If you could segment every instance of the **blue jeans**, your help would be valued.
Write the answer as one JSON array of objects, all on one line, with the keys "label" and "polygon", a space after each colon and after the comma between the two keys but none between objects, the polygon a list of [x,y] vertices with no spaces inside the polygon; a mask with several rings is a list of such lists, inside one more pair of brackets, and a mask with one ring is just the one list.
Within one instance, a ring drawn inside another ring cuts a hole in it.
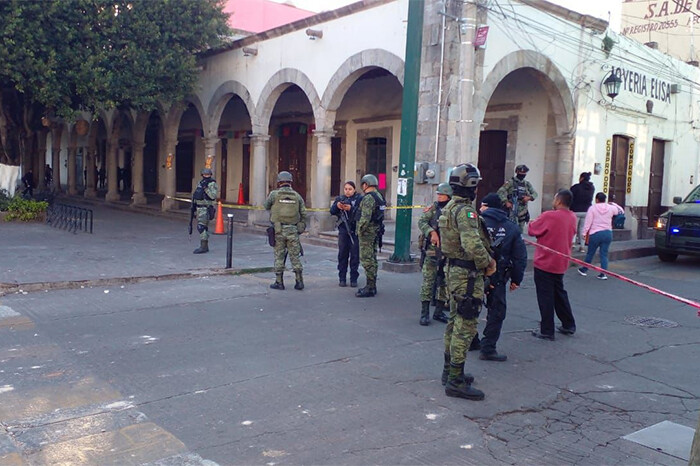
[{"label": "blue jeans", "polygon": [[[585,262],[590,264],[594,256],[597,249],[600,248],[600,260],[602,269],[607,270],[608,268],[608,251],[612,240],[613,234],[612,230],[604,230],[595,233],[589,236],[589,242]],[[586,266],[581,268],[587,271]]]}]

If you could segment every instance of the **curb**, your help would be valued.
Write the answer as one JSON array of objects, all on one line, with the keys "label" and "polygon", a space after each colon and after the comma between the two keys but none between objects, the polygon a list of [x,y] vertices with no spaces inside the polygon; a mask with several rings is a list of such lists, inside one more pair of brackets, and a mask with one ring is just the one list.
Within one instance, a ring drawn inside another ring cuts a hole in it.
[{"label": "curb", "polygon": [[21,292],[25,293],[41,291],[73,289],[89,287],[121,285],[159,281],[200,278],[204,277],[230,275],[237,276],[258,273],[265,273],[273,271],[273,267],[249,267],[251,268],[233,269],[212,269],[181,273],[176,273],[161,275],[104,278],[98,279],[46,282],[32,282],[12,284],[8,283],[0,283],[0,296]]}]

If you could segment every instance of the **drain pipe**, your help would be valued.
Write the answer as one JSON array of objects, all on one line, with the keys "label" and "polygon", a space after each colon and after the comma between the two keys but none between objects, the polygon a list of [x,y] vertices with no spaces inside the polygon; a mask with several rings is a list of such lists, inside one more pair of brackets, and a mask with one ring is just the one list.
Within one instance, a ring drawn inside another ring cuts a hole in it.
[{"label": "drain pipe", "polygon": [[446,9],[446,3],[443,7],[444,11],[442,15],[441,34],[441,46],[440,61],[439,74],[438,97],[438,102],[436,124],[434,158],[434,163],[438,162],[439,135],[441,124],[442,93],[443,83],[444,58],[445,46]]}]

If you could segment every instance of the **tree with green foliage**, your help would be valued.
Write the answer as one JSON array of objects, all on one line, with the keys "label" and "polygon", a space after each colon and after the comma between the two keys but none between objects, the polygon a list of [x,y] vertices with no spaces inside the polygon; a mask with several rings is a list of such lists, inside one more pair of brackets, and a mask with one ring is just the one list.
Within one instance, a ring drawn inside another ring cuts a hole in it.
[{"label": "tree with green foliage", "polygon": [[24,156],[32,153],[36,132],[41,126],[42,116],[71,121],[80,110],[95,113],[98,109],[129,108],[148,111],[155,109],[158,102],[173,102],[181,100],[192,91],[198,75],[196,53],[221,45],[230,34],[222,0],[0,0],[0,95],[0,163],[17,165]]}]

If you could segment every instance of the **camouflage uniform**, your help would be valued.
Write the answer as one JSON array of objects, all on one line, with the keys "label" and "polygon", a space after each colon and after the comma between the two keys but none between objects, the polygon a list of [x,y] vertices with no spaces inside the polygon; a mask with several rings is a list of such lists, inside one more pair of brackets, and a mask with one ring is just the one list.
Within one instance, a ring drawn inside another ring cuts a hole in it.
[{"label": "camouflage uniform", "polygon": [[[437,257],[439,252],[438,248],[430,243],[430,235],[432,231],[438,231],[438,221],[441,211],[436,201],[431,206],[428,211],[424,212],[418,221],[418,226],[424,238],[420,247],[425,250],[425,257],[422,269],[423,281],[420,293],[420,298],[421,302],[429,301],[433,300],[433,288],[437,279],[438,267],[438,261]],[[436,290],[435,297],[435,301],[448,302],[447,286],[444,284]]]},{"label": "camouflage uniform", "polygon": [[[306,210],[303,198],[289,186],[283,186],[270,193],[264,204],[265,210],[271,210],[270,220],[273,224],[275,229],[274,264],[274,272],[280,276],[285,270],[286,257],[288,254],[294,271],[299,275],[303,269],[300,258],[301,252],[301,245],[298,237],[306,229]],[[292,200],[296,196],[297,207],[293,218],[279,215],[277,207],[286,201]]]},{"label": "camouflage uniform", "polygon": [[[368,193],[362,198],[359,209],[359,218],[357,222],[357,234],[359,241],[359,247],[360,263],[365,271],[368,287],[376,287],[376,282],[378,266],[377,255],[377,233],[379,229],[379,225],[371,221],[372,216],[376,206],[376,202],[374,196]],[[378,191],[374,191],[379,198],[384,199]]]},{"label": "camouflage uniform", "polygon": [[[517,218],[521,233],[523,232],[525,227],[530,219],[528,208],[528,202],[521,202],[522,196],[530,196],[534,200],[539,196],[530,182],[526,180],[520,180],[513,176],[511,179],[507,181],[498,189],[497,193],[503,204],[510,202],[517,206]],[[517,196],[518,202],[512,202]]]},{"label": "camouflage uniform", "polygon": [[[482,300],[484,295],[484,272],[492,259],[487,248],[488,242],[481,227],[479,217],[470,200],[455,195],[445,208],[439,222],[442,235],[441,239],[443,252],[449,259],[447,273],[447,285],[450,296],[450,321],[447,325],[444,336],[445,354],[449,353],[453,365],[464,364],[469,346],[477,330],[477,322],[478,314],[469,314],[465,317],[457,311],[462,302],[469,299]],[[461,266],[472,263],[473,268]],[[468,294],[471,280],[473,290]]]},{"label": "camouflage uniform", "polygon": [[[197,229],[200,234],[200,240],[207,241],[209,237],[208,225],[210,220],[208,212],[209,206],[215,205],[219,190],[217,183],[211,178],[203,178],[199,183],[197,188],[193,194],[193,201],[196,206]],[[197,189],[199,189],[202,188],[204,194],[203,199],[195,199],[197,197]]]}]

